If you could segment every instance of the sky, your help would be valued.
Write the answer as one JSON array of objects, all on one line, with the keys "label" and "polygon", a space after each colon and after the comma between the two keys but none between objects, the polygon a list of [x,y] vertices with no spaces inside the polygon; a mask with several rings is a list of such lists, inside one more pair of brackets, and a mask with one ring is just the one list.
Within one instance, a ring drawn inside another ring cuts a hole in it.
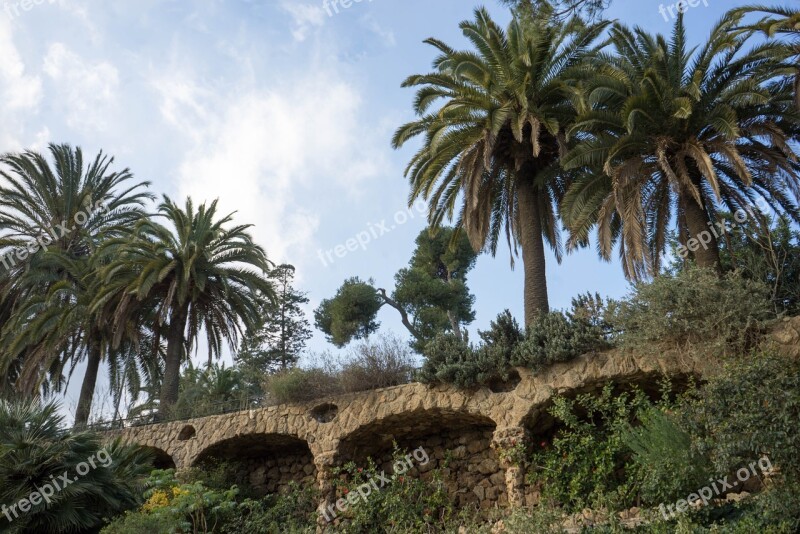
[{"label": "sky", "polygon": [[[297,269],[296,287],[309,294],[308,315],[348,277],[373,278],[379,287],[392,287],[394,274],[409,262],[415,237],[426,225],[424,207],[408,207],[408,185],[403,169],[419,145],[415,141],[395,152],[389,142],[396,127],[413,119],[413,90],[399,86],[408,75],[427,72],[436,53],[421,41],[434,36],[456,47],[466,46],[457,24],[471,15],[478,3],[466,0],[339,0],[336,5],[316,0],[0,0],[0,150],[41,149],[51,142],[75,144],[92,156],[101,150],[115,157],[117,168],[130,168],[138,179],[152,182],[151,191],[179,201],[190,195],[196,203],[218,199],[222,212],[235,212],[235,222],[253,224],[252,233],[274,263],[292,263]],[[567,308],[573,296],[590,291],[618,299],[629,289],[618,262],[602,263],[593,248],[566,256],[560,266],[549,253],[547,273],[552,308]],[[496,257],[481,256],[468,281],[476,300],[477,319],[470,329],[473,335],[506,308],[522,318],[522,269],[510,269],[508,249],[500,248]],[[669,34],[675,4],[658,0],[614,0],[607,17]],[[733,0],[693,0],[686,16],[692,43],[699,43],[726,10],[749,2]],[[388,308],[380,313],[383,329],[405,336],[397,314]],[[77,369],[65,402],[66,411],[73,411],[83,371]],[[499,22],[507,22],[509,13],[497,0],[486,0],[484,4]],[[333,349],[318,331],[308,345],[311,354]]]}]

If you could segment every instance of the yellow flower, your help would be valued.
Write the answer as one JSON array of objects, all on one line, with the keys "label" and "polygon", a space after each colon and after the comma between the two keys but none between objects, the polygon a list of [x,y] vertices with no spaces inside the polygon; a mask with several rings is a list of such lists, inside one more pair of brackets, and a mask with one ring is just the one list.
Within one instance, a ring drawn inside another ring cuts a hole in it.
[{"label": "yellow flower", "polygon": [[144,504],[141,509],[146,512],[151,512],[157,509],[165,507],[170,504],[170,498],[169,494],[165,491],[161,490],[156,490],[151,496]]}]

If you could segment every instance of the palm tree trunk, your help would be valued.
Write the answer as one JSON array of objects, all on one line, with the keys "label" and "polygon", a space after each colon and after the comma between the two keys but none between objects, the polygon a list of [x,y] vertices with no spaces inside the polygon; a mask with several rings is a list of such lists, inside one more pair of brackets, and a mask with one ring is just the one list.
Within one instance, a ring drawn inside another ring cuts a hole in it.
[{"label": "palm tree trunk", "polygon": [[87,425],[91,413],[92,403],[102,356],[102,351],[98,345],[91,344],[88,348],[87,367],[81,389],[78,404],[76,410],[75,422],[74,424],[75,428],[83,428]]},{"label": "palm tree trunk", "polygon": [[693,196],[685,195],[684,200],[684,209],[687,228],[689,232],[687,244],[698,266],[704,268],[711,269],[719,273],[722,272],[719,250],[719,243],[716,236],[716,230],[708,225],[709,220],[705,209],[697,203]]},{"label": "palm tree trunk", "polygon": [[524,302],[525,326],[529,325],[538,314],[549,312],[549,305],[546,276],[546,262],[539,205],[539,194],[534,185],[532,177],[523,175],[517,184],[517,193],[518,215],[517,225],[522,252],[524,273]]},{"label": "palm tree trunk", "polygon": [[177,309],[171,314],[167,344],[164,373],[160,398],[160,404],[159,411],[160,415],[169,415],[169,411],[176,404],[179,395],[180,369],[183,361],[185,341],[184,336],[188,314],[187,310]]}]

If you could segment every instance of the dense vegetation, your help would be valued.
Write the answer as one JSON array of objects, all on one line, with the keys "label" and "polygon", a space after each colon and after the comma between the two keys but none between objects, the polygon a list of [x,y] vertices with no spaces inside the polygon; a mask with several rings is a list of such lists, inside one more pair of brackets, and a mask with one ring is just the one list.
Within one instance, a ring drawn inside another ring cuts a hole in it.
[{"label": "dense vegetation", "polygon": [[[430,226],[418,236],[410,263],[397,272],[392,290],[353,276],[315,310],[314,323],[335,347],[351,346],[342,361],[324,353],[302,368],[298,364],[312,329],[303,309],[310,299],[294,286],[294,266],[273,264],[245,226],[218,212],[216,204],[158,197],[103,153],[85,162],[82,150],[65,144],[0,156],[0,530],[14,532],[312,532],[319,522],[317,489],[297,486],[266,498],[233,481],[225,466],[181,472],[154,470],[146,451],[114,443],[102,449],[99,436],[86,429],[96,409],[101,369],[107,369],[114,426],[189,418],[419,381],[473,390],[509,381],[520,366],[534,373],[606,350],[656,357],[667,351],[715,362],[720,370],[701,384],[661,384],[661,393],[613,383],[596,393],[557,397],[547,414],[553,425],[528,429],[529,435],[501,455],[528,471],[528,484],[542,495],[538,506],[489,517],[475,509],[456,510],[446,496],[444,467],[425,480],[395,474],[368,504],[345,512],[332,524],[341,532],[489,532],[500,519],[506,532],[558,532],[569,520],[600,532],[618,532],[635,506],[641,532],[796,532],[800,526],[800,363],[778,355],[764,341],[774,320],[800,312],[800,74],[799,70],[800,10],[776,7],[732,9],[695,50],[688,46],[683,16],[677,16],[670,37],[602,19],[604,0],[514,0],[512,21],[502,28],[483,7],[460,25],[469,47],[460,51],[433,37],[426,42],[436,50],[433,71],[408,77],[403,86],[416,88],[415,119],[397,129],[394,148],[421,141],[406,170],[412,201],[428,201]],[[551,310],[546,281],[546,248],[561,256],[594,242],[603,261],[617,253],[632,287],[628,297],[614,301],[593,293],[576,296],[569,310]],[[481,252],[496,253],[503,238],[524,269],[522,325],[506,310],[473,343],[467,329],[477,315],[467,279]],[[698,491],[712,479],[754,463],[765,461],[749,496],[718,499],[674,516],[660,508]],[[46,400],[61,393],[79,365],[84,369],[73,430],[66,430],[59,406]],[[380,470],[371,462],[336,467],[336,495],[347,495]],[[378,312],[387,307],[398,313],[411,342],[379,332]],[[208,346],[207,361],[198,369],[189,357],[200,342]],[[55,479],[74,471],[80,476],[47,496]],[[226,347],[235,355],[233,367],[216,364]]]}]

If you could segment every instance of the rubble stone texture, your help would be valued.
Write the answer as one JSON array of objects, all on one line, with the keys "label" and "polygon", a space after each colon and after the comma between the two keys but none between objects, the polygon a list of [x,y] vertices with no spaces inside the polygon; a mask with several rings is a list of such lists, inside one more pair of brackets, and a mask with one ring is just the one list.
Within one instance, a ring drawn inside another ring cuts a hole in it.
[{"label": "rubble stone texture", "polygon": [[[537,490],[526,485],[524,470],[503,453],[521,440],[544,435],[553,427],[547,410],[554,395],[595,391],[610,382],[623,389],[638,385],[654,391],[663,375],[679,380],[707,376],[718,368],[710,359],[669,352],[641,355],[615,350],[585,355],[569,363],[555,365],[536,375],[525,369],[518,369],[520,379],[516,387],[463,391],[446,385],[430,386],[416,383],[323,399],[312,402],[266,407],[244,412],[111,431],[106,434],[107,439],[118,437],[154,449],[160,467],[174,466],[180,469],[206,465],[213,459],[236,463],[238,480],[265,494],[283,490],[292,480],[300,484],[316,484],[324,498],[321,508],[336,498],[332,468],[350,461],[366,467],[368,456],[390,474],[393,443],[409,451],[423,446],[431,461],[425,466],[416,465],[406,475],[427,478],[435,467],[442,471],[448,491],[457,505],[475,505],[484,510],[496,507],[530,505],[537,501]],[[800,357],[800,317],[779,322],[770,335],[770,342],[787,357]]]}]

